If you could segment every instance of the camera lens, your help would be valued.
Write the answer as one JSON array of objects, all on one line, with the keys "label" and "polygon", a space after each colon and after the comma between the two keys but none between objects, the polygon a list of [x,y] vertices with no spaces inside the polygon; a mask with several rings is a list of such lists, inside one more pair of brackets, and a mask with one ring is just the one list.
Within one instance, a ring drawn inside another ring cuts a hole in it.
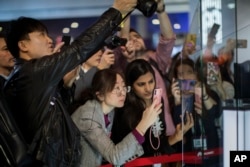
[{"label": "camera lens", "polygon": [[136,8],[142,12],[144,16],[149,17],[151,17],[155,12],[157,8],[157,4],[155,0],[138,0],[137,3],[137,4]]}]

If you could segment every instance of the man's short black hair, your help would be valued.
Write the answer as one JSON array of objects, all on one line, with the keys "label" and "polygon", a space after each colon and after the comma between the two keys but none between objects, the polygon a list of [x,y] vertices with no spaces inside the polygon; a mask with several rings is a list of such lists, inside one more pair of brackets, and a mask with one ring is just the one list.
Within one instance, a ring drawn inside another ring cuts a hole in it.
[{"label": "man's short black hair", "polygon": [[139,34],[138,31],[137,32],[134,28],[130,28],[130,31],[128,32],[134,32],[138,34]]},{"label": "man's short black hair", "polygon": [[38,20],[32,18],[24,17],[20,17],[16,20],[12,20],[10,23],[10,25],[7,31],[7,35],[6,40],[7,46],[12,55],[16,58],[20,57],[19,56],[19,50],[18,43],[20,40],[29,39],[29,38],[28,34],[32,32],[39,31],[44,32],[42,31],[48,32],[47,28],[46,27],[43,23]]}]

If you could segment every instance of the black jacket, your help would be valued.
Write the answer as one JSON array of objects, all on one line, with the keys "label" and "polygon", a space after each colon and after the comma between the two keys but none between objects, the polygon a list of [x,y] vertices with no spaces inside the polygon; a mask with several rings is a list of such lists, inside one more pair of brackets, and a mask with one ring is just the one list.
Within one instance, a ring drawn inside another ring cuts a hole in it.
[{"label": "black jacket", "polygon": [[2,89],[4,86],[6,79],[5,77],[4,79],[4,77],[0,75],[0,88]]},{"label": "black jacket", "polygon": [[14,121],[8,106],[6,103],[5,98],[1,90],[0,93],[0,148],[1,146],[0,153],[0,165],[4,167],[11,167],[21,163],[22,159],[28,159],[24,156],[26,156],[27,145],[26,144],[23,138],[23,137]]},{"label": "black jacket", "polygon": [[[18,59],[14,70],[10,78],[5,85],[4,92],[7,98],[7,101],[10,107],[14,117],[25,139],[28,144],[34,143],[34,136],[37,143],[39,143],[44,134],[45,129],[50,125],[48,120],[52,114],[59,116],[69,117],[69,114],[64,115],[66,107],[62,105],[61,98],[56,97],[57,101],[52,111],[56,113],[49,112],[50,105],[57,93],[58,84],[65,74],[73,69],[78,65],[85,61],[103,46],[105,39],[112,33],[122,20],[121,13],[114,8],[110,8],[101,16],[99,20],[84,32],[69,46],[64,48],[64,50],[51,56],[47,56],[37,59],[33,59],[29,61]],[[72,138],[71,148],[75,146],[75,140],[79,140],[76,138]],[[56,142],[60,142],[61,138],[55,138]],[[41,148],[35,148],[38,153]],[[62,120],[60,123],[64,123]],[[69,153],[70,156],[73,153]]]}]

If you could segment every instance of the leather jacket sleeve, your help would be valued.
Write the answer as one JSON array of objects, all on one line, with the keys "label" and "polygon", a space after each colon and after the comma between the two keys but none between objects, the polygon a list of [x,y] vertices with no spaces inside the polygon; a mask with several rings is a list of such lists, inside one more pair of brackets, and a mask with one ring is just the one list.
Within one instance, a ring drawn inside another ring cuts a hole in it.
[{"label": "leather jacket sleeve", "polygon": [[[64,75],[68,72],[72,70],[78,65],[85,61],[101,48],[104,44],[105,39],[113,33],[118,26],[122,20],[122,17],[120,12],[113,8],[110,8],[91,26],[81,34],[73,41],[71,45],[65,47],[63,51],[55,54],[51,56],[46,56],[42,58],[37,60],[34,67],[33,71],[41,71],[40,75],[46,75],[46,82],[48,82],[49,77],[56,83],[58,83]],[[46,74],[50,74],[49,76]]]},{"label": "leather jacket sleeve", "polygon": [[70,46],[65,47],[62,51],[49,56],[45,56],[41,58],[28,61],[26,60],[18,59],[14,70],[6,84],[4,90],[8,100],[9,105],[14,113],[15,118],[21,130],[25,135],[26,140],[30,143],[36,132],[42,124],[43,120],[47,116],[50,104],[51,97],[55,94],[59,83],[64,75],[86,60],[102,47],[106,38],[112,34],[112,33],[122,20],[121,12],[113,8],[110,8],[100,16],[99,20],[97,21],[75,39]]}]

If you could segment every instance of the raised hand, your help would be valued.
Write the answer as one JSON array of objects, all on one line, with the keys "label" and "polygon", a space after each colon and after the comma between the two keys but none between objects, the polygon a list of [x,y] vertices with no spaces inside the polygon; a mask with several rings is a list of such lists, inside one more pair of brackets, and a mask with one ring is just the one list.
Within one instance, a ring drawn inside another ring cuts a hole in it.
[{"label": "raised hand", "polygon": [[106,48],[102,55],[101,60],[98,66],[99,69],[104,69],[108,68],[112,65],[114,64],[115,60],[115,56],[113,50]]},{"label": "raised hand", "polygon": [[171,86],[171,92],[174,97],[175,103],[175,105],[177,105],[181,103],[181,92],[179,84],[178,80],[177,82],[176,79],[173,78]]},{"label": "raised hand", "polygon": [[125,46],[121,46],[121,50],[124,57],[129,60],[134,60],[135,58],[135,50],[133,42],[133,40],[128,40]]},{"label": "raised hand", "polygon": [[74,81],[78,78],[76,77],[79,77],[79,74],[81,67],[81,65],[77,66],[76,68],[69,72],[63,77],[64,85],[65,88],[69,88],[73,85]]},{"label": "raised hand", "polygon": [[154,100],[152,104],[144,110],[141,121],[139,123],[136,128],[138,132],[142,135],[144,135],[146,131],[156,120],[158,116],[162,111],[161,106],[162,108],[162,103],[158,104],[157,105],[157,100]]},{"label": "raised hand", "polygon": [[57,43],[53,50],[52,54],[57,53],[55,52],[60,52],[60,51],[64,44],[64,42],[59,42],[61,43]]},{"label": "raised hand", "polygon": [[114,8],[118,10],[124,15],[125,15],[130,12],[134,10],[137,4],[137,0],[114,0],[113,7]]},{"label": "raised hand", "polygon": [[[182,123],[180,123],[176,126],[176,130],[174,134],[173,135],[169,137],[168,141],[170,145],[172,145],[184,139],[183,138],[183,137],[186,132],[194,126],[194,120],[192,114],[193,113],[187,112],[185,114],[185,122],[183,120]],[[182,116],[180,116],[182,120],[184,119],[184,117]]]}]

